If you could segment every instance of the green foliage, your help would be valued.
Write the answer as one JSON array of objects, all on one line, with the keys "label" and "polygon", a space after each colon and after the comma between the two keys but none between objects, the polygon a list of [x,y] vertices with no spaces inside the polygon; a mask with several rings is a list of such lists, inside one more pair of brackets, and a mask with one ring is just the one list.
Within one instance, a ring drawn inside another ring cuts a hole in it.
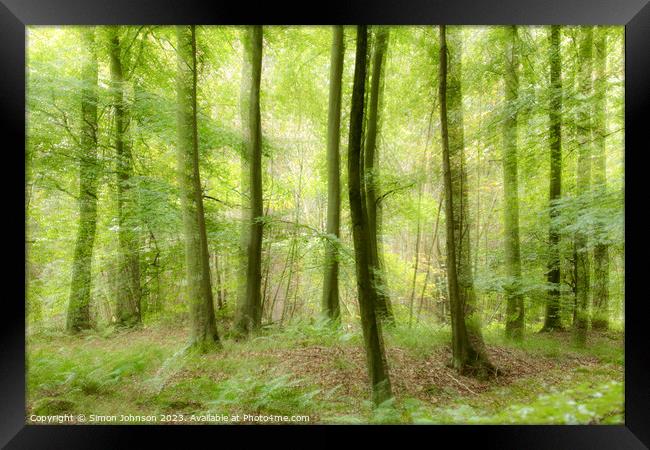
[{"label": "green foliage", "polygon": [[238,378],[231,378],[216,385],[211,400],[207,402],[209,410],[214,412],[233,411],[241,409],[257,413],[276,414],[285,414],[290,411],[295,414],[302,414],[313,412],[314,397],[320,393],[320,389],[306,390],[300,388],[301,380],[293,380],[287,375],[283,375],[271,380],[259,380],[253,377]]},{"label": "green foliage", "polygon": [[563,391],[540,395],[536,400],[531,403],[523,405],[512,405],[502,412],[491,417],[470,419],[470,423],[540,424],[589,424],[593,423],[616,424],[623,422],[623,384],[618,381],[612,381],[595,386],[589,383],[582,383],[574,388]]},{"label": "green foliage", "polygon": [[160,362],[164,353],[162,349],[143,344],[121,349],[113,349],[109,352],[104,351],[105,338],[93,335],[89,335],[84,338],[84,346],[73,348],[62,342],[63,346],[56,348],[50,346],[29,352],[27,386],[30,397],[36,400],[33,410],[42,409],[53,410],[65,407],[66,412],[81,412],[82,406],[79,402],[90,397],[110,397],[123,383],[140,378]]}]

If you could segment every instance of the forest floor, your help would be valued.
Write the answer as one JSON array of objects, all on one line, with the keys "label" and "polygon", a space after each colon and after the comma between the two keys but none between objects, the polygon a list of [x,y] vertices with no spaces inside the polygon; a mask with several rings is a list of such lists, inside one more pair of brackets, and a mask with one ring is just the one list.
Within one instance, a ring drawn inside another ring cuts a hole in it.
[{"label": "forest floor", "polygon": [[450,356],[448,329],[420,325],[410,328],[400,326],[384,331],[394,398],[377,409],[370,405],[365,360],[360,333],[351,327],[338,330],[311,324],[296,324],[280,330],[271,328],[247,343],[224,340],[222,350],[205,356],[182,352],[187,339],[186,331],[157,324],[130,331],[103,330],[74,337],[61,333],[45,332],[28,336],[27,423],[38,423],[34,415],[72,414],[71,423],[502,423],[559,424],[590,423],[617,424],[623,423],[623,337],[622,332],[592,333],[586,349],[573,348],[570,333],[539,334],[529,330],[523,343],[507,343],[499,329],[485,329],[489,357],[504,372],[500,377],[483,380],[461,376],[446,366]]}]

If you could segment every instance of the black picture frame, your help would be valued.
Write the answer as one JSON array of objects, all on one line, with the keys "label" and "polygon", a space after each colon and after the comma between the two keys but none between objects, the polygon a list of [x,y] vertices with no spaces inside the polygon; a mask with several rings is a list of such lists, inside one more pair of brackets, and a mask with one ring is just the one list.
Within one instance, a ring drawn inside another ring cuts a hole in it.
[{"label": "black picture frame", "polygon": [[[618,426],[426,426],[408,427],[410,440],[420,438],[433,445],[471,441],[482,448],[517,449],[557,448],[578,449],[637,449],[650,447],[650,355],[645,347],[649,342],[646,310],[647,295],[643,295],[645,266],[641,258],[645,255],[643,224],[644,207],[643,155],[647,149],[645,126],[650,96],[650,5],[647,0],[516,0],[488,1],[456,0],[445,2],[438,0],[336,0],[316,5],[261,1],[237,2],[217,0],[208,6],[196,0],[173,1],[169,0],[0,0],[0,123],[4,130],[0,144],[4,149],[1,157],[6,166],[3,178],[3,200],[24,216],[24,160],[20,156],[25,144],[25,25],[120,24],[359,24],[470,24],[475,25],[520,24],[525,25],[570,24],[625,25],[625,239],[633,245],[626,248],[625,353],[625,424]],[[226,445],[224,434],[248,432],[250,427],[125,426],[91,425],[25,425],[25,305],[19,296],[25,293],[25,267],[17,263],[20,254],[25,255],[25,247],[18,238],[26,232],[19,214],[8,213],[4,242],[15,243],[15,256],[5,255],[4,262],[12,262],[5,270],[0,348],[0,444],[9,448],[127,448],[135,445],[133,439],[153,435],[169,444],[179,438],[188,445],[198,439],[207,440],[209,446]],[[325,429],[333,445],[339,445],[338,434],[343,430],[367,431],[368,427],[312,426],[308,430]],[[390,428],[404,431],[404,427],[375,427],[371,433],[380,437]],[[282,427],[264,427],[264,433],[273,434]]]}]

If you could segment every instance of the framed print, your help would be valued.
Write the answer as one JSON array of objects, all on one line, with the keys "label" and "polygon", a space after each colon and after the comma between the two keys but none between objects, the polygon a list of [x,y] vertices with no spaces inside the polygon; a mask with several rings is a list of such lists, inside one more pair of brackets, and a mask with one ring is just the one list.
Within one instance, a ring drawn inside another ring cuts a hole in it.
[{"label": "framed print", "polygon": [[650,8],[644,0],[519,2],[353,2],[324,4],[313,13],[281,5],[182,2],[3,1],[0,5],[1,97],[7,167],[5,198],[25,221],[10,219],[6,236],[26,265],[8,264],[7,285],[24,278],[6,298],[2,360],[3,423],[0,441],[9,448],[126,447],[134,436],[186,440],[178,432],[223,440],[223,433],[290,431],[399,431],[498,448],[646,448],[650,445],[648,364],[643,265],[643,186]]}]

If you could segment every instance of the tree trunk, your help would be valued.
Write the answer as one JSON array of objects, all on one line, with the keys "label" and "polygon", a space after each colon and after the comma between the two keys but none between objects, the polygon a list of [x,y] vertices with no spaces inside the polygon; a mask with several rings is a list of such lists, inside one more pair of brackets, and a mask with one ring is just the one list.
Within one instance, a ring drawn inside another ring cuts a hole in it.
[{"label": "tree trunk", "polygon": [[[577,194],[580,199],[585,199],[589,194],[591,186],[591,146],[590,141],[591,123],[592,67],[593,26],[581,28],[581,39],[579,49],[579,59],[580,69],[579,92],[584,97],[578,110],[577,127],[578,151],[577,176]],[[576,345],[582,346],[586,345],[587,336],[589,325],[590,265],[589,253],[587,248],[588,240],[586,230],[579,230],[575,233],[576,255],[576,289],[577,293],[576,312],[576,318],[574,328]]]},{"label": "tree trunk", "polygon": [[236,322],[236,330],[244,335],[259,329],[261,322],[261,258],[263,227],[262,173],[260,97],[260,89],[263,39],[261,26],[250,26],[247,31],[245,42],[245,67],[249,67],[250,89],[248,95],[248,116],[245,125],[244,133],[247,141],[248,179],[250,187],[249,204],[249,213],[247,218],[248,232],[246,255],[246,269],[245,292],[244,297],[240,299]]},{"label": "tree trunk", "polygon": [[229,261],[226,254],[223,254],[220,266],[221,268],[220,272],[221,272],[222,300],[224,307],[227,303],[228,299],[228,290],[227,286]]},{"label": "tree trunk", "polygon": [[330,76],[329,108],[328,119],[327,154],[328,180],[327,227],[327,236],[333,240],[327,240],[325,252],[325,270],[323,286],[322,307],[323,314],[331,320],[339,320],[340,314],[338,275],[339,269],[338,255],[339,251],[340,221],[340,150],[341,88],[344,51],[344,32],[342,26],[334,26],[331,51]]},{"label": "tree trunk", "polygon": [[196,38],[194,26],[176,26],[178,59],[177,64],[177,143],[178,170],[185,239],[185,254],[187,285],[187,294],[190,307],[191,323],[191,337],[190,346],[200,352],[205,352],[219,344],[219,338],[216,326],[210,276],[209,257],[199,169],[196,88],[197,75],[196,54]]},{"label": "tree trunk", "polygon": [[214,252],[214,266],[215,278],[217,297],[217,305],[219,310],[223,309],[224,305],[223,297],[222,280],[219,259],[218,251],[215,247]]},{"label": "tree trunk", "polygon": [[410,328],[412,325],[413,311],[417,277],[419,262],[420,245],[421,237],[421,222],[420,218],[421,212],[421,207],[422,193],[423,187],[420,183],[418,194],[418,201],[416,238],[415,253],[415,259],[412,282],[410,298],[409,303],[409,319],[408,324]]},{"label": "tree trunk", "polygon": [[[606,158],[605,147],[607,115],[606,106],[606,35],[604,29],[596,29],[595,52],[595,87],[594,126],[594,188],[601,194],[597,198],[604,198],[606,191]],[[600,330],[608,330],[609,322],[608,304],[609,300],[609,248],[607,244],[598,242],[594,249],[594,280],[592,328]],[[601,232],[602,227],[598,226],[597,235]]]},{"label": "tree trunk", "polygon": [[[273,239],[272,230],[269,230],[266,241],[266,248],[263,252],[263,258],[264,262],[262,272],[263,270],[263,276],[262,291],[261,295],[262,297],[261,301],[262,317],[264,317],[265,310],[268,310],[269,298],[268,290],[269,286],[269,280],[271,272],[272,260],[272,254],[271,250],[272,244]],[[268,205],[265,211],[265,216],[268,216]]]},{"label": "tree trunk", "polygon": [[[427,269],[423,286],[421,292],[418,311],[417,316],[417,322],[419,322],[420,314],[423,304],[425,293],[429,278],[431,270],[431,261],[433,254],[434,246],[436,246],[438,239],[438,229],[443,197],[444,193],[442,193],[439,200],[438,205],[432,239],[427,255]],[[436,258],[436,261],[439,267],[439,258]],[[436,289],[438,284],[436,279],[435,285]]]},{"label": "tree trunk", "polygon": [[[447,237],[447,263],[448,295],[450,304],[452,328],[452,366],[461,373],[475,373],[480,375],[497,371],[488,360],[480,329],[480,322],[475,307],[469,248],[469,233],[466,228],[467,214],[467,187],[463,156],[464,139],[463,135],[461,86],[460,81],[460,69],[461,43],[458,29],[451,28],[450,35],[451,49],[447,45],[447,31],[444,25],[440,27],[440,49],[439,94],[445,198]],[[447,63],[448,52],[450,59]]]},{"label": "tree trunk", "polygon": [[250,36],[249,29],[245,27],[241,32],[244,51],[242,61],[242,66],[240,92],[240,118],[242,130],[242,139],[240,151],[240,175],[239,186],[241,198],[241,215],[239,243],[237,255],[238,264],[237,277],[237,301],[236,320],[241,309],[246,303],[248,260],[248,247],[250,235],[250,185],[249,174],[250,170],[249,161],[249,109],[251,86],[251,61],[249,56]]},{"label": "tree trunk", "polygon": [[367,47],[367,27],[361,24],[357,29],[356,53],[350,122],[348,153],[348,189],[351,214],[359,306],[370,381],[372,388],[372,398],[375,404],[380,404],[391,397],[391,388],[384,349],[381,322],[377,317],[375,304],[377,296],[376,287],[372,280],[367,211],[364,206],[362,161],[361,149],[366,71]]},{"label": "tree trunk", "polygon": [[363,161],[365,176],[361,184],[365,186],[366,205],[368,220],[370,255],[373,281],[377,286],[377,301],[376,305],[378,316],[388,323],[394,323],[394,317],[390,300],[387,290],[381,254],[380,238],[381,205],[377,200],[377,194],[379,190],[379,178],[376,163],[378,161],[377,140],[381,123],[381,113],[384,84],[383,77],[386,51],[389,36],[388,27],[379,27],[376,33],[372,62],[372,71],[368,112],[365,134],[365,145],[363,155]]},{"label": "tree trunk", "polygon": [[133,173],[133,162],[130,144],[127,137],[129,122],[128,108],[125,99],[121,43],[118,26],[113,26],[109,28],[110,38],[110,53],[111,87],[113,98],[116,155],[117,163],[117,182],[119,258],[119,283],[118,296],[116,304],[116,313],[118,325],[129,327],[137,325],[141,322],[141,295],[139,257],[139,236],[136,230],[137,224],[137,198],[132,177]]},{"label": "tree trunk", "polygon": [[502,157],[504,182],[504,217],[506,274],[508,278],[506,289],[507,308],[506,315],[506,336],[511,339],[518,340],[523,339],[524,323],[524,304],[521,292],[521,271],[519,225],[517,142],[518,65],[517,44],[517,29],[515,25],[505,27],[507,29],[504,67],[505,77],[505,109],[502,125],[503,153]]},{"label": "tree trunk", "polygon": [[550,287],[546,304],[545,319],[542,331],[563,330],[560,313],[560,251],[559,247],[560,235],[556,222],[560,213],[556,204],[561,198],[562,169],[561,128],[562,91],[560,42],[561,32],[560,26],[555,25],[550,27],[549,42],[550,88],[549,118],[550,162],[550,171],[549,182],[550,186],[549,203],[550,218],[549,229],[549,256],[547,278]]},{"label": "tree trunk", "polygon": [[97,211],[97,180],[98,176],[97,143],[97,102],[98,66],[95,45],[95,27],[85,27],[82,33],[83,50],[81,112],[82,119],[79,158],[79,195],[78,199],[79,219],[72,272],[72,277],[66,323],[67,330],[73,332],[91,327],[90,312],[90,304],[92,285],[92,257],[95,238]]}]

